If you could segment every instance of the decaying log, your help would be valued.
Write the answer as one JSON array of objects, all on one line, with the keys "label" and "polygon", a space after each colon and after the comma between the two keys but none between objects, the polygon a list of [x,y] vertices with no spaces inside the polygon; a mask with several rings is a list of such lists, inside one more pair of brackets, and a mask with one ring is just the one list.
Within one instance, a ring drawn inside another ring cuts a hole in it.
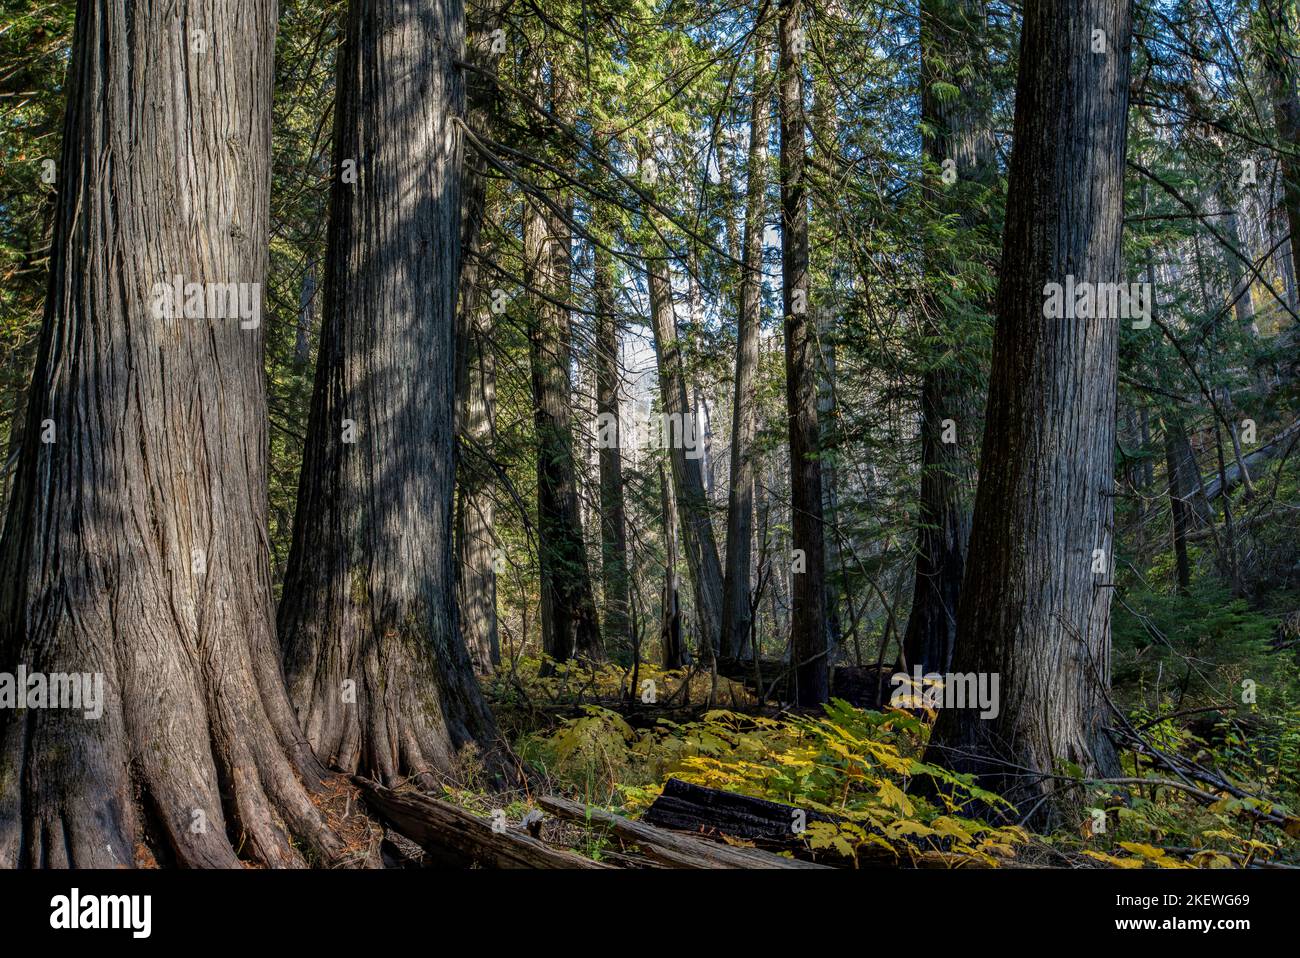
[{"label": "decaying log", "polygon": [[[1282,454],[1289,452],[1300,435],[1300,420],[1288,426],[1257,449],[1245,455],[1244,462],[1252,475],[1268,462]],[[1241,464],[1233,461],[1224,471],[1230,493],[1242,480]],[[1220,477],[1216,476],[1204,483],[1204,494],[1208,500],[1213,501],[1219,494],[1221,483]]]},{"label": "decaying log", "polygon": [[[796,811],[802,811],[802,825],[819,822],[835,823],[843,819],[820,812],[693,784],[670,778],[641,821],[661,829],[675,829],[706,837],[720,838],[724,835],[752,840],[767,848],[781,848],[802,853],[805,847],[803,835],[795,829]],[[858,866],[909,866],[921,868],[987,867],[984,863],[962,854],[938,850],[893,850],[874,844],[864,844],[856,850]]]},{"label": "decaying log", "polygon": [[831,696],[842,699],[857,708],[881,710],[890,702],[894,688],[892,682],[893,668],[888,666],[874,666],[838,666],[832,671]]},{"label": "decaying log", "polygon": [[662,829],[562,798],[547,796],[539,799],[540,806],[558,817],[606,826],[619,838],[636,844],[646,858],[672,868],[699,868],[802,869],[828,867],[811,862],[787,858],[758,849],[739,847],[716,843]]},{"label": "decaying log", "polygon": [[757,671],[753,659],[736,659],[719,657],[717,661],[718,674],[741,683],[752,692],[758,693],[760,680],[764,698],[782,701],[788,698],[788,682],[791,666],[788,661],[769,659],[763,659],[758,662]]},{"label": "decaying log", "polygon": [[397,792],[358,775],[350,779],[362,792],[367,802],[399,832],[422,846],[438,866],[459,867],[476,864],[483,867],[507,869],[585,869],[610,867],[570,852],[552,848],[540,840],[515,828],[495,832],[491,822],[454,805],[416,792]]},{"label": "decaying log", "polygon": [[834,817],[812,810],[804,810],[763,799],[710,788],[670,778],[661,793],[641,819],[646,824],[689,832],[711,833],[718,832],[735,837],[787,845],[800,839],[794,825],[818,821],[835,823]]}]

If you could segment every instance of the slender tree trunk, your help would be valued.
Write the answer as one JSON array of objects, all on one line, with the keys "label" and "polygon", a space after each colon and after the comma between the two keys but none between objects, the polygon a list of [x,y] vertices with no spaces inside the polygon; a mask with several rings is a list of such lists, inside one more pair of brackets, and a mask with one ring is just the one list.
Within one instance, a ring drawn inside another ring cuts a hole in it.
[{"label": "slender tree trunk", "polygon": [[[1043,1],[1025,6],[990,394],[970,552],[981,560],[968,568],[960,603],[955,672],[1000,676],[998,714],[982,718],[980,707],[942,709],[931,739],[938,760],[1005,794],[1030,822],[1082,820],[1078,791],[1058,789],[1054,779],[1064,759],[1092,778],[1117,771],[1115,751],[1105,732],[1110,663],[1110,613],[1113,567],[1113,494],[1119,319],[1050,318],[1045,309],[1045,285],[1067,281],[1117,283],[1123,279],[1121,253],[1131,22],[1130,0]],[[1093,52],[1098,30],[1104,33],[1105,52]]]},{"label": "slender tree trunk", "polygon": [[314,325],[318,306],[316,297],[317,285],[314,265],[309,263],[305,270],[301,287],[294,357],[297,364],[305,366],[311,359],[310,343],[311,331]]},{"label": "slender tree trunk", "polygon": [[[458,441],[456,518],[457,578],[456,584],[460,631],[477,673],[489,674],[500,660],[496,599],[496,559],[494,485],[490,464],[485,461],[486,443],[495,429],[495,358],[491,343],[495,316],[485,305],[481,231],[487,200],[487,163],[480,151],[469,145],[464,152],[461,191],[461,241],[458,289],[456,343],[456,404]],[[466,71],[466,125],[476,136],[492,132],[498,99],[494,72],[498,58],[491,33],[501,24],[500,0],[491,0],[478,7],[478,19],[469,23],[469,60],[481,69]]]},{"label": "slender tree trunk", "polygon": [[[1154,475],[1153,463],[1149,453],[1151,444],[1150,419],[1150,410],[1145,404],[1139,408],[1139,440],[1144,457],[1139,472],[1138,482],[1139,488],[1144,490],[1150,487],[1153,481]],[[1145,511],[1145,503],[1142,510]]]},{"label": "slender tree trunk", "polygon": [[760,351],[763,237],[765,226],[766,155],[770,121],[770,52],[761,39],[756,38],[750,123],[739,308],[728,501],[727,546],[722,615],[722,655],[727,658],[740,659],[750,655],[751,615],[751,580],[755,467],[753,448],[758,414],[755,392]]},{"label": "slender tree trunk", "polygon": [[817,402],[816,337],[808,312],[809,278],[808,209],[806,190],[806,157],[804,105],[802,0],[782,0],[780,11],[780,167],[782,222],[783,305],[789,426],[793,547],[792,576],[792,652],[794,664],[794,699],[800,705],[814,705],[827,701],[829,690],[829,655],[825,630],[826,608],[824,533],[822,510],[822,478]]},{"label": "slender tree trunk", "polygon": [[339,59],[334,154],[336,172],[355,159],[357,182],[337,174],[332,190],[321,342],[291,550],[278,616],[291,697],[316,755],[345,771],[365,773],[386,783],[454,769],[457,751],[468,742],[488,748],[497,735],[456,626],[453,532],[456,280],[460,256],[461,146],[452,120],[463,113],[465,94],[456,61],[463,42],[463,13],[459,0],[440,0],[417,9],[402,0],[352,0]]},{"label": "slender tree trunk", "polygon": [[921,396],[921,428],[922,462],[918,548],[912,608],[904,641],[904,655],[908,669],[918,665],[924,673],[948,671],[957,641],[957,614],[971,524],[971,469],[957,442],[945,442],[945,418],[960,440],[962,423],[969,423],[957,372],[932,367],[923,374]]},{"label": "slender tree trunk", "polygon": [[1293,257],[1287,217],[1285,209],[1279,209],[1272,212],[1268,218],[1272,243],[1278,245],[1273,260],[1282,275],[1285,288],[1285,302],[1292,311],[1300,310],[1300,291],[1297,287],[1295,261]]},{"label": "slender tree trunk", "polygon": [[[919,666],[923,672],[948,671],[956,641],[957,613],[970,529],[974,480],[971,454],[967,452],[976,416],[975,385],[950,359],[960,317],[945,315],[942,303],[928,296],[924,308],[929,335],[945,344],[926,357],[920,396],[921,479],[916,569],[912,606],[904,642],[906,666]],[[939,213],[956,212],[964,230],[979,228],[982,214],[961,202],[972,184],[984,183],[995,171],[987,92],[983,87],[988,62],[983,39],[985,10],[982,0],[925,0],[920,9],[922,112],[925,128],[933,133],[925,138],[926,158],[939,170],[950,160],[957,182],[928,192]],[[950,260],[941,249],[924,250],[927,265],[941,276],[949,272]],[[943,100],[935,90],[940,82],[956,87],[958,94]]]},{"label": "slender tree trunk", "polygon": [[570,322],[567,308],[561,304],[568,300],[569,246],[567,227],[556,215],[542,211],[526,199],[524,240],[528,285],[534,292],[529,337],[537,443],[539,552],[543,650],[560,663],[576,656],[588,659],[604,658],[577,497],[578,492],[571,423]]},{"label": "slender tree trunk", "polygon": [[[1247,499],[1253,499],[1255,495],[1255,489],[1250,474],[1247,459],[1243,450],[1238,432],[1236,419],[1237,413],[1230,389],[1226,384],[1221,391],[1222,407],[1236,463],[1240,480],[1244,486]],[[1227,491],[1227,486],[1220,486],[1221,490]]]},{"label": "slender tree trunk", "polygon": [[596,369],[597,413],[600,421],[608,424],[603,432],[599,456],[601,519],[602,573],[605,608],[603,634],[607,643],[632,648],[633,640],[629,630],[629,606],[628,557],[622,467],[622,441],[620,415],[620,375],[618,321],[615,309],[613,265],[608,251],[597,245],[594,249],[594,270],[596,318]]},{"label": "slender tree trunk", "polygon": [[1190,585],[1190,564],[1187,546],[1187,536],[1192,524],[1192,512],[1188,500],[1191,492],[1183,485],[1184,471],[1180,462],[1181,451],[1177,439],[1177,431],[1167,421],[1164,427],[1166,464],[1169,496],[1172,518],[1172,538],[1176,561],[1176,580],[1178,590],[1185,594]]},{"label": "slender tree trunk", "polygon": [[699,456],[702,451],[701,436],[687,397],[683,359],[678,336],[667,263],[662,259],[654,258],[646,261],[662,410],[671,428],[663,430],[669,449],[672,477],[681,523],[682,542],[691,576],[697,616],[702,631],[700,642],[702,655],[712,656],[717,649],[721,628],[723,578]]},{"label": "slender tree trunk", "polygon": [[[476,308],[477,318],[471,328],[471,342],[468,352],[468,390],[463,408],[462,435],[474,451],[468,456],[463,456],[458,468],[461,481],[458,488],[456,522],[458,561],[457,593],[461,634],[476,673],[483,675],[491,674],[500,661],[499,639],[496,606],[496,561],[499,554],[494,533],[495,509],[490,471],[482,458],[495,430],[496,384],[495,356],[489,337],[490,321],[486,312]],[[462,289],[462,294],[477,302],[481,297]]]},{"label": "slender tree trunk", "polygon": [[1180,492],[1180,497],[1190,508],[1189,518],[1192,527],[1207,525],[1213,521],[1213,516],[1200,471],[1185,425],[1178,415],[1172,414],[1166,418],[1166,443],[1174,448],[1177,473],[1176,486]]},{"label": "slender tree trunk", "polygon": [[[1216,426],[1216,442],[1218,425],[1227,425],[1231,436],[1236,460],[1247,485],[1248,494],[1253,496],[1254,490],[1235,429],[1227,415],[1232,406],[1231,395],[1225,388],[1223,392],[1223,405],[1210,393],[1205,393],[1205,399],[1213,408]],[[1196,267],[1205,315],[1215,315],[1219,306],[1210,299],[1204,273],[1204,266],[1198,247]],[[1233,217],[1229,233],[1234,249],[1237,245],[1235,219]],[[1239,280],[1233,278],[1231,282],[1235,294]],[[1237,277],[1237,271],[1230,268],[1230,277]],[[1237,312],[1238,319],[1244,314]],[[1235,308],[1239,309],[1239,299]],[[1249,314],[1253,318],[1253,312]]]},{"label": "slender tree trunk", "polygon": [[[1241,258],[1227,251],[1225,258],[1228,270],[1233,308],[1238,324],[1254,338],[1258,338],[1259,334],[1250,288],[1252,276],[1245,271]],[[1233,208],[1231,199],[1225,192],[1220,199],[1227,214],[1221,220],[1223,233],[1234,249],[1249,257],[1249,253],[1242,242],[1237,213]]]},{"label": "slender tree trunk", "polygon": [[831,656],[835,655],[841,644],[842,632],[840,609],[843,570],[838,523],[839,473],[837,467],[838,447],[835,380],[836,374],[837,311],[835,301],[838,293],[832,260],[836,254],[835,189],[833,182],[839,176],[837,150],[838,130],[834,93],[824,70],[813,78],[813,154],[820,177],[814,180],[811,230],[815,238],[811,243],[820,253],[820,273],[825,292],[818,296],[813,304],[817,342],[818,406],[819,439],[822,462],[822,502],[826,559],[826,640]]},{"label": "slender tree trunk", "polygon": [[[85,708],[0,709],[0,866],[115,868],[154,860],[194,867],[239,867],[241,854],[268,866],[301,866],[305,854],[330,856],[341,850],[303,786],[324,774],[301,736],[283,686],[275,643],[267,532],[267,431],[261,298],[268,258],[271,99],[277,6],[269,0],[109,3],[81,0],[71,54],[57,212],[44,321],[29,397],[24,443],[0,553],[0,670],[87,675]],[[233,300],[209,295],[196,318],[167,296],[176,277],[184,284],[241,284]]]},{"label": "slender tree trunk", "polygon": [[[691,397],[693,405],[693,412],[699,443],[698,447],[702,480],[706,498],[711,505],[714,489],[711,416],[706,396],[697,383],[691,385]],[[703,318],[701,311],[701,318],[694,328],[702,328]]]},{"label": "slender tree trunk", "polygon": [[1225,553],[1228,579],[1233,595],[1239,597],[1245,594],[1242,578],[1234,516],[1232,510],[1230,492],[1226,478],[1226,465],[1220,424],[1216,418],[1214,425],[1214,436],[1219,482],[1219,499],[1224,520]]},{"label": "slender tree trunk", "polygon": [[681,617],[677,563],[677,538],[678,518],[674,490],[661,462],[659,469],[662,503],[662,521],[665,546],[665,572],[662,607],[661,642],[663,664],[665,669],[681,669],[686,663],[686,653],[681,632]]},{"label": "slender tree trunk", "polygon": [[1297,94],[1295,63],[1290,52],[1295,46],[1296,14],[1295,0],[1262,0],[1261,7],[1265,15],[1267,32],[1265,40],[1263,60],[1271,89],[1277,140],[1280,148],[1278,157],[1283,179],[1283,203],[1291,235],[1292,273],[1300,276],[1300,244],[1295,241],[1300,235],[1300,98]]}]

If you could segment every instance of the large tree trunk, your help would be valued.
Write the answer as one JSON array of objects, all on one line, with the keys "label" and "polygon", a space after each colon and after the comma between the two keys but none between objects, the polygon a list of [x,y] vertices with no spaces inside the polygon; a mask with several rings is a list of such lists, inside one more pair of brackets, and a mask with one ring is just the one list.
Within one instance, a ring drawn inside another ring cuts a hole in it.
[{"label": "large tree trunk", "polygon": [[757,429],[758,408],[754,398],[759,360],[759,339],[761,319],[763,233],[765,228],[764,204],[767,145],[770,119],[770,54],[767,45],[757,38],[754,61],[743,236],[742,269],[738,323],[726,548],[726,563],[723,594],[721,651],[724,657],[738,659],[749,655],[751,628],[751,579],[755,469],[753,445]]},{"label": "large tree trunk", "polygon": [[[927,297],[923,311],[928,334],[942,344],[925,358],[920,397],[921,478],[916,568],[912,607],[904,642],[906,666],[919,666],[923,672],[944,672],[950,666],[956,639],[958,606],[970,528],[974,481],[971,455],[963,444],[971,442],[976,411],[975,386],[952,360],[962,317],[946,315],[942,303]],[[933,132],[924,138],[925,158],[939,170],[949,160],[958,179],[950,186],[927,190],[940,213],[956,213],[963,231],[980,227],[981,214],[961,199],[996,172],[987,93],[983,85],[988,63],[983,41],[985,12],[982,0],[924,0],[920,10],[922,113],[924,128]],[[927,268],[941,276],[950,273],[951,259],[940,249],[925,249]],[[956,96],[942,99],[935,90],[940,82],[957,88]]]},{"label": "large tree trunk", "polygon": [[[92,674],[102,679],[101,716],[87,719],[83,708],[0,709],[0,866],[112,868],[136,864],[139,848],[163,863],[238,868],[241,854],[269,866],[303,865],[305,856],[340,850],[301,783],[324,773],[305,745],[286,697],[275,644],[267,533],[267,422],[260,304],[267,263],[271,99],[276,16],[274,0],[109,3],[81,0],[71,58],[56,227],[44,323],[31,387],[23,449],[0,553],[2,669]],[[241,284],[249,311],[231,315],[230,304],[194,319],[169,310],[164,292],[178,275],[183,284]]]},{"label": "large tree trunk", "polygon": [[[1001,695],[997,715],[981,719],[981,708],[942,709],[931,740],[938,760],[1003,793],[1031,820],[1074,819],[1068,809],[1083,796],[1054,782],[1062,760],[1074,763],[1088,777],[1115,771],[1115,751],[1105,732],[1109,675],[1118,318],[1046,318],[1045,284],[1066,282],[1067,273],[1086,283],[1122,281],[1121,243],[1131,27],[1130,0],[1043,1],[1025,7],[990,394],[970,552],[980,560],[968,568],[960,603],[955,672],[999,674]],[[1104,31],[1105,53],[1092,52],[1095,30]]]},{"label": "large tree trunk", "polygon": [[544,652],[559,662],[577,656],[589,659],[604,658],[579,509],[571,423],[570,322],[567,307],[570,266],[568,228],[558,215],[541,210],[530,200],[525,201],[524,241],[527,276],[533,299],[529,338],[538,456],[538,541],[541,584],[541,612]]},{"label": "large tree trunk", "polygon": [[717,650],[720,636],[723,578],[701,466],[702,437],[687,397],[685,377],[667,264],[661,257],[646,260],[662,411],[671,427],[662,431],[667,444],[684,548],[692,580],[696,616],[701,628],[700,643],[701,655],[711,656]]},{"label": "large tree trunk", "polygon": [[[622,466],[622,442],[620,412],[620,383],[619,334],[614,295],[614,270],[609,251],[598,245],[594,247],[594,267],[596,326],[595,362],[596,367],[597,413],[600,421],[608,424],[599,452],[601,520],[602,576],[604,590],[604,636],[606,641],[631,650],[634,642],[630,632],[628,562]],[[601,242],[608,242],[608,235],[601,237]]]},{"label": "large tree trunk", "polygon": [[782,0],[779,30],[780,54],[780,151],[782,279],[790,453],[792,529],[792,651],[795,678],[794,697],[799,705],[814,705],[827,701],[829,690],[829,668],[826,632],[825,550],[822,508],[822,476],[817,401],[816,339],[808,308],[809,284],[808,206],[806,192],[806,158],[802,60],[802,0]]},{"label": "large tree trunk", "polygon": [[457,59],[464,40],[460,0],[439,0],[417,10],[401,0],[352,0],[339,58],[334,149],[335,171],[356,160],[356,183],[338,174],[332,188],[321,341],[291,549],[278,619],[291,697],[315,754],[343,770],[367,774],[386,783],[453,768],[458,750],[468,742],[488,746],[497,734],[455,625],[453,526],[456,279],[460,245],[460,138],[453,125],[465,105]]}]

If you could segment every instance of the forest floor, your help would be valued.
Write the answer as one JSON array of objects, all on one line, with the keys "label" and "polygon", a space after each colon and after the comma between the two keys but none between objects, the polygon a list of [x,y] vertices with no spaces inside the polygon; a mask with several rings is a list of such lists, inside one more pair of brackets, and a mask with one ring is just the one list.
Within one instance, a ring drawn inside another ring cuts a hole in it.
[{"label": "forest floor", "polygon": [[[656,703],[633,697],[632,670],[613,665],[560,667],[552,677],[538,676],[540,661],[524,660],[501,670],[487,686],[494,709],[528,778],[516,787],[500,788],[467,749],[459,773],[434,795],[400,787],[383,795],[337,780],[322,805],[353,851],[339,865],[400,868],[477,863],[486,867],[578,867],[579,858],[595,867],[913,867],[1183,868],[1300,867],[1300,827],[1295,798],[1300,723],[1295,708],[1167,709],[1152,721],[1136,706],[1122,725],[1141,731],[1122,754],[1123,781],[1079,782],[1090,798],[1078,824],[1035,834],[1001,818],[997,798],[923,761],[933,709],[857,708],[837,699],[820,711],[794,711],[758,701],[746,685],[700,671],[668,671],[641,664],[637,681],[654,683]],[[913,786],[927,775],[946,787],[924,798]],[[378,806],[399,797],[405,802],[397,819]]]}]

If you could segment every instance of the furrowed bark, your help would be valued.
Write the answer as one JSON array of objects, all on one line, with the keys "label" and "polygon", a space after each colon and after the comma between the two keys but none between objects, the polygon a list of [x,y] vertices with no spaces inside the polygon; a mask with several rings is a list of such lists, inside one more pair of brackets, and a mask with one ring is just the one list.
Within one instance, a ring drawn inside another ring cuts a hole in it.
[{"label": "furrowed bark", "polygon": [[[461,139],[454,122],[464,111],[464,91],[457,60],[463,47],[463,11],[459,0],[438,0],[417,7],[400,0],[352,0],[339,56],[332,192],[321,341],[289,563],[278,617],[286,675],[302,726],[317,755],[335,767],[390,783],[411,776],[429,785],[436,772],[453,772],[462,746],[491,750],[498,735],[456,628],[453,535],[456,283],[460,252]],[[355,183],[343,174],[355,162]]]},{"label": "furrowed bark", "polygon": [[[493,314],[486,304],[481,261],[485,255],[480,234],[487,201],[487,161],[475,147],[465,146],[461,190],[461,240],[457,310],[456,353],[456,405],[459,448],[456,497],[457,593],[460,631],[477,673],[489,675],[500,660],[496,609],[495,510],[492,469],[482,458],[495,424],[495,355],[492,349]],[[493,52],[493,32],[502,22],[500,3],[493,0],[480,7],[477,19],[468,22],[468,58],[481,70],[466,70],[466,127],[479,136],[491,131],[498,99],[494,75],[486,77],[482,71],[494,72],[500,54]]]},{"label": "furrowed bark", "polygon": [[[110,3],[80,0],[72,50],[49,286],[20,462],[0,552],[1,669],[102,675],[102,716],[87,719],[84,709],[41,708],[0,712],[0,866],[111,868],[134,865],[141,844],[160,862],[196,867],[238,867],[243,856],[276,868],[341,851],[303,787],[324,774],[302,737],[285,694],[275,643],[267,531],[267,438],[261,295],[268,262],[271,99],[277,5],[269,0]],[[199,297],[191,316],[165,295],[177,276],[183,284],[238,284],[235,300]]]},{"label": "furrowed bark", "polygon": [[[792,539],[792,619],[791,638],[797,704],[806,706],[827,702],[829,687],[829,668],[826,632],[825,550],[822,507],[822,475],[817,403],[817,363],[815,333],[808,310],[809,286],[808,204],[806,192],[806,157],[802,59],[802,0],[781,0],[779,30],[780,60],[780,152],[782,275],[791,483]],[[802,562],[801,571],[795,571],[795,562]]]},{"label": "furrowed bark", "polygon": [[482,459],[494,433],[496,398],[495,354],[490,339],[491,319],[475,305],[482,297],[462,289],[462,295],[471,299],[467,307],[478,311],[470,329],[467,369],[467,385],[462,422],[463,436],[473,451],[462,455],[457,469],[460,480],[457,493],[456,534],[459,561],[457,587],[460,631],[476,674],[489,675],[501,661],[496,608],[496,572],[495,505],[490,468]]},{"label": "furrowed bark", "polygon": [[[992,375],[970,553],[980,560],[968,568],[961,598],[954,672],[1000,675],[998,714],[982,719],[979,707],[941,709],[930,743],[935,759],[1004,794],[1030,822],[1082,820],[1081,790],[1060,789],[1055,779],[1062,761],[1072,762],[1089,778],[1116,771],[1115,749],[1105,733],[1110,651],[1118,318],[1053,318],[1045,310],[1046,283],[1118,283],[1123,279],[1121,248],[1131,25],[1130,0],[1045,1],[1025,6]],[[1104,33],[1104,52],[1093,52],[1097,29]]]}]

